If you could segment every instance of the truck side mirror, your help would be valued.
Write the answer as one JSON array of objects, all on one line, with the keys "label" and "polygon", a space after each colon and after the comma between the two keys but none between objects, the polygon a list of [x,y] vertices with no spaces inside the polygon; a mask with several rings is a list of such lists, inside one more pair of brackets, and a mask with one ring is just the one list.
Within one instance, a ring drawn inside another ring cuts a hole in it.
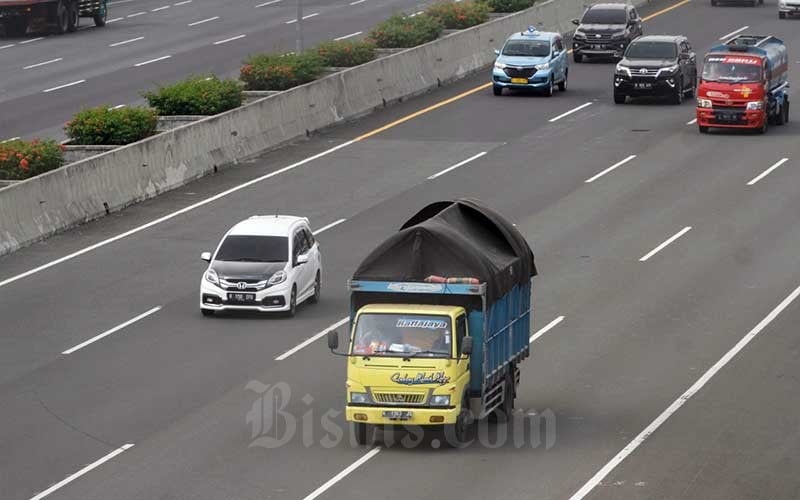
[{"label": "truck side mirror", "polygon": [[201,260],[208,262],[212,261],[211,260],[211,253],[209,252],[202,252],[201,255]]},{"label": "truck side mirror", "polygon": [[331,351],[338,349],[339,343],[339,337],[337,331],[329,331],[327,335],[327,340],[328,346]]},{"label": "truck side mirror", "polygon": [[468,356],[472,354],[473,348],[473,338],[470,336],[466,336],[462,339],[461,346],[461,351],[462,355]]}]

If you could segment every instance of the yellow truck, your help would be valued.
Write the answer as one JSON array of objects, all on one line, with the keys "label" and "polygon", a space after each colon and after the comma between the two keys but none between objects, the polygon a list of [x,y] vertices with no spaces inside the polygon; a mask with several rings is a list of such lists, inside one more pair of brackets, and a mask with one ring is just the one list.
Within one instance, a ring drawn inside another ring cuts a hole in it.
[{"label": "yellow truck", "polygon": [[362,445],[373,441],[375,429],[387,426],[444,426],[447,439],[455,444],[464,442],[471,423],[492,413],[509,416],[519,381],[519,363],[529,356],[532,278],[536,275],[533,253],[522,235],[502,216],[475,200],[461,199],[431,204],[419,212],[365,258],[348,284],[351,294],[351,327],[346,352],[339,353],[339,333],[330,331],[327,343],[333,352],[347,357],[346,419],[353,423],[356,440]]}]

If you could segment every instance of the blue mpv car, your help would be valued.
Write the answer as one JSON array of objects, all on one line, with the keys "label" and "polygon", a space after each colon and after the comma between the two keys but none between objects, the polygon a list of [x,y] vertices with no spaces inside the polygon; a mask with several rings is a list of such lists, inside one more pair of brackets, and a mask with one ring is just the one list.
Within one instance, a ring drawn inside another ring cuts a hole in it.
[{"label": "blue mpv car", "polygon": [[516,33],[509,37],[501,50],[495,50],[497,58],[494,64],[492,78],[494,95],[501,95],[504,88],[517,89],[529,89],[542,91],[547,96],[552,96],[556,84],[561,92],[567,89],[568,72],[567,53],[564,47],[561,34],[552,32],[540,32],[530,26],[527,31]]}]

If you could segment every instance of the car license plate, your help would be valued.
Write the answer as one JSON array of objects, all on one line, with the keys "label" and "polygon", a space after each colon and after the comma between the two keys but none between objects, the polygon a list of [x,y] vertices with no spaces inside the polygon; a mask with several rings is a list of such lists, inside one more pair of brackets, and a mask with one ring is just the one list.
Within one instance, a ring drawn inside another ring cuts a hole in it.
[{"label": "car license plate", "polygon": [[739,116],[735,113],[721,113],[717,112],[719,113],[715,113],[715,119],[720,122],[735,122],[739,121]]},{"label": "car license plate", "polygon": [[526,84],[528,83],[528,79],[526,78],[511,78],[511,82],[515,84]]},{"label": "car license plate", "polygon": [[255,302],[255,294],[249,293],[228,293],[228,300],[234,302]]},{"label": "car license plate", "polygon": [[411,420],[413,413],[410,411],[399,411],[392,410],[383,412],[383,417],[392,420]]},{"label": "car license plate", "polygon": [[604,48],[604,46],[599,44],[593,44],[592,47],[592,49],[596,50],[600,50]]},{"label": "car license plate", "polygon": [[651,89],[652,87],[652,83],[635,83],[635,88],[640,89]]}]

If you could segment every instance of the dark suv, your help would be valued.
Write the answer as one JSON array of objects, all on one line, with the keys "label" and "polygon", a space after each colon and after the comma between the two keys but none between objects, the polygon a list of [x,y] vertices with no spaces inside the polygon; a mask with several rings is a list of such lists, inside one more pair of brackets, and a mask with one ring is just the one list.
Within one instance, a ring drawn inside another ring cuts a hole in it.
[{"label": "dark suv", "polygon": [[584,13],[582,19],[575,19],[571,22],[579,26],[573,34],[573,58],[576,63],[582,62],[585,56],[596,56],[620,58],[628,44],[634,39],[642,35],[642,20],[634,7],[630,5],[619,3],[603,3],[590,6]]},{"label": "dark suv", "polygon": [[685,36],[644,36],[636,39],[628,46],[621,61],[617,64],[613,83],[614,101],[618,104],[625,103],[627,97],[655,96],[668,97],[675,104],[681,104],[684,97],[693,97],[697,86],[697,76],[696,55]]}]

